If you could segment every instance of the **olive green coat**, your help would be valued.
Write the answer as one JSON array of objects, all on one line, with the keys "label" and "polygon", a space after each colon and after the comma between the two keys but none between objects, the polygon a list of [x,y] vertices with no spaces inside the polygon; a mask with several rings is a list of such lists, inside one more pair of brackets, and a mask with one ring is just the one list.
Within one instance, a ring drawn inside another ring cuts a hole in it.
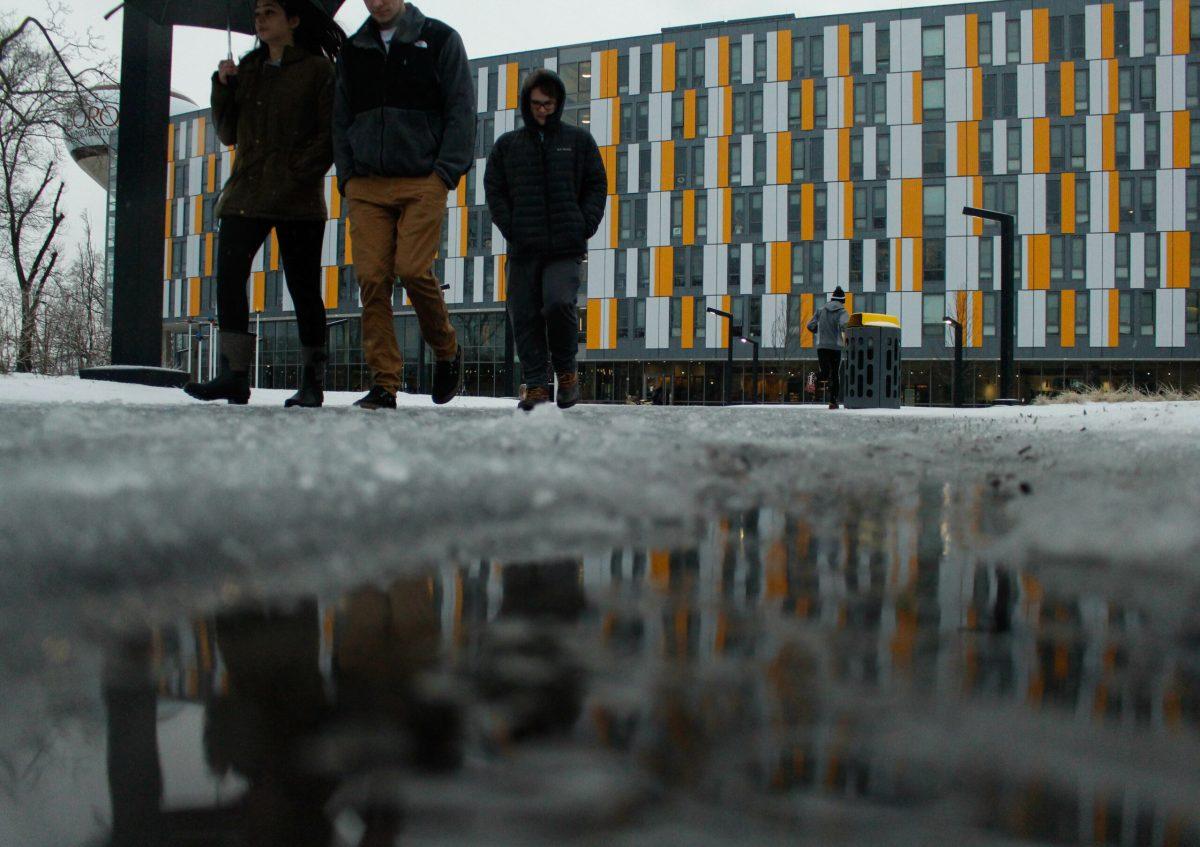
[{"label": "olive green coat", "polygon": [[287,220],[325,220],[327,216],[323,179],[333,163],[332,114],[335,79],[334,65],[325,58],[289,45],[278,67],[267,65],[265,51],[256,50],[241,60],[234,83],[223,86],[214,73],[211,98],[212,116],[219,140],[237,147],[232,171],[216,206],[217,217],[232,216]]}]

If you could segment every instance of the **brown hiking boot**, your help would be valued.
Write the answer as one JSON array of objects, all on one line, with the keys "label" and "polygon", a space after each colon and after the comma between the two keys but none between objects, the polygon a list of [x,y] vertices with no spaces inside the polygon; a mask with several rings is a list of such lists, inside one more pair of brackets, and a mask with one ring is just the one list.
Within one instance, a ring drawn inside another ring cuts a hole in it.
[{"label": "brown hiking boot", "polygon": [[523,397],[519,400],[518,409],[529,412],[535,407],[544,403],[549,402],[550,398],[549,390],[545,386],[527,387]]},{"label": "brown hiking boot", "polygon": [[557,405],[560,409],[570,408],[579,402],[581,394],[578,372],[564,372],[557,374],[558,386],[556,399]]}]

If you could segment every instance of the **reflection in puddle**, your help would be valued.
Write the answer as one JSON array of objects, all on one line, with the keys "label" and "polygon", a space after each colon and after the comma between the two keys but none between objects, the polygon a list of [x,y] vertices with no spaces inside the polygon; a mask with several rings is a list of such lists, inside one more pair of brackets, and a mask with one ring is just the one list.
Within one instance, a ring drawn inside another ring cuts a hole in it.
[{"label": "reflection in puddle", "polygon": [[[713,521],[694,547],[679,550],[625,549],[550,562],[473,561],[415,571],[331,597],[241,604],[208,617],[146,631],[112,652],[106,685],[113,842],[291,845],[570,841],[633,843],[664,839],[673,843],[852,842],[901,841],[955,843],[1012,838],[1040,843],[1181,845],[1200,843],[1191,776],[1200,720],[1200,678],[1195,651],[1153,632],[1152,619],[1110,597],[1051,594],[1033,575],[980,559],[993,509],[979,493],[916,489],[887,500],[745,512]],[[203,801],[163,776],[198,750],[213,793]],[[191,735],[164,732],[162,724],[186,704],[204,710]]]}]

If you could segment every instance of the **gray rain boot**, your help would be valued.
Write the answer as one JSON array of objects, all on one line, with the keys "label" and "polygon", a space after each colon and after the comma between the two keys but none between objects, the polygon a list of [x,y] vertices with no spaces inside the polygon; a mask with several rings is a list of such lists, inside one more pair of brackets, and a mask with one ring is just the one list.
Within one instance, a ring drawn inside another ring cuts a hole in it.
[{"label": "gray rain boot", "polygon": [[323,392],[325,384],[325,372],[328,355],[325,347],[303,347],[303,363],[299,390],[291,397],[285,400],[285,407],[320,408],[323,404]]},{"label": "gray rain boot", "polygon": [[203,383],[192,382],[185,385],[184,391],[194,398],[205,401],[227,400],[229,404],[244,405],[248,403],[250,396],[248,373],[254,354],[255,338],[254,334],[221,331],[219,335],[220,349],[220,361],[217,376]]}]

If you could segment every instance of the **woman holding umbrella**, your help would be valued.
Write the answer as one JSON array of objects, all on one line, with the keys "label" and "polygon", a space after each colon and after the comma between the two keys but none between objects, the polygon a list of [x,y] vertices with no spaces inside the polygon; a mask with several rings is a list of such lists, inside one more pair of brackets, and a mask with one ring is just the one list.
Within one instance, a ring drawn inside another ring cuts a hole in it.
[{"label": "woman holding umbrella", "polygon": [[326,354],[326,319],[320,284],[320,255],[327,216],[323,180],[333,161],[331,125],[335,78],[333,63],[346,37],[338,25],[311,0],[255,0],[254,21],[259,45],[236,64],[229,58],[220,62],[212,83],[212,118],[220,141],[237,146],[234,166],[216,207],[219,224],[217,287],[221,359],[218,374],[208,382],[187,384],[184,391],[200,400],[225,400],[235,405],[249,402],[249,374],[256,342],[249,330],[249,308],[246,285],[253,259],[273,228],[276,232],[287,284],[294,304],[304,358],[299,391],[285,402],[286,406],[318,407],[322,405]]}]

